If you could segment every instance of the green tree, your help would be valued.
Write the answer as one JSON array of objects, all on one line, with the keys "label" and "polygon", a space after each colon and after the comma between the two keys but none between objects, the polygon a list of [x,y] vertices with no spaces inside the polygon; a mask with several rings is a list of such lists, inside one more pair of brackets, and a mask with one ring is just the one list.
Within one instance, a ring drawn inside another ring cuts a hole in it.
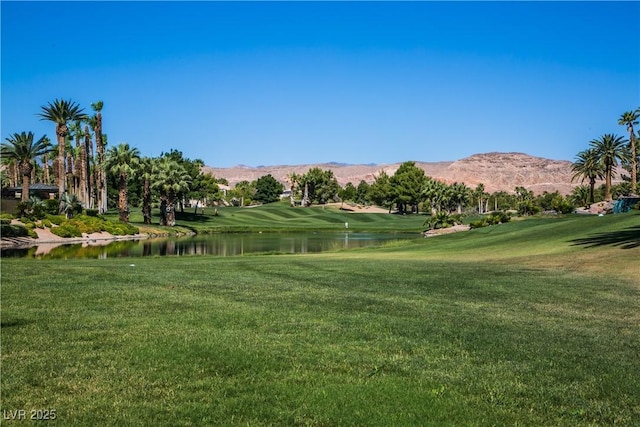
[{"label": "green tree", "polygon": [[355,198],[355,202],[362,205],[369,203],[370,199],[370,192],[371,186],[365,180],[361,180],[357,187],[356,195]]},{"label": "green tree", "polygon": [[254,200],[265,204],[278,201],[284,190],[284,186],[279,182],[270,174],[257,178],[255,185],[255,193],[253,196]]},{"label": "green tree", "polygon": [[190,195],[196,202],[194,208],[194,212],[197,216],[197,210],[200,203],[204,204],[205,201],[220,200],[221,197],[219,187],[214,176],[209,174],[199,173],[193,181],[191,187]]},{"label": "green tree", "polygon": [[110,149],[107,154],[106,167],[109,172],[118,176],[118,186],[119,190],[118,203],[119,217],[120,221],[129,222],[128,193],[127,183],[129,178],[135,174],[140,158],[139,151],[126,143],[122,143],[117,146]]},{"label": "green tree", "polygon": [[238,202],[234,202],[234,205],[239,204],[239,206],[245,206],[245,204],[251,204],[255,191],[255,187],[250,181],[244,180],[235,184],[231,196]]},{"label": "green tree", "polygon": [[372,202],[377,205],[383,207],[388,208],[390,213],[393,203],[392,187],[389,175],[382,169],[374,179],[374,183],[370,187],[370,197]]},{"label": "green tree", "polygon": [[617,164],[618,160],[624,161],[628,160],[629,157],[626,145],[627,141],[622,137],[612,134],[606,134],[590,142],[591,146],[595,149],[605,169],[605,200],[612,200],[611,189],[612,179],[614,175],[614,168]]},{"label": "green tree", "polygon": [[61,214],[64,214],[67,219],[71,219],[74,215],[82,212],[82,205],[80,201],[75,194],[64,193],[60,198]]},{"label": "green tree", "polygon": [[[47,106],[41,106],[41,113],[38,114],[42,120],[46,120],[54,122],[56,126],[55,130],[58,143],[58,190],[60,195],[64,194],[67,190],[66,186],[65,165],[65,147],[66,139],[69,133],[67,123],[71,121],[82,120],[86,119],[87,115],[83,113],[83,109],[77,104],[70,100],[55,99],[53,103],[49,102]],[[59,210],[62,214],[62,203]]]},{"label": "green tree", "polygon": [[3,143],[0,149],[0,153],[3,159],[8,159],[14,161],[22,177],[22,196],[21,201],[26,202],[29,198],[29,182],[36,158],[49,152],[52,150],[48,139],[44,136],[34,142],[34,134],[31,132],[23,132],[19,134],[15,133],[6,139],[7,143]]},{"label": "green tree", "polygon": [[189,190],[190,182],[190,177],[186,170],[176,161],[165,157],[154,163],[152,189],[158,191],[160,195],[160,225],[175,226],[175,203],[177,194],[185,192]]},{"label": "green tree", "polygon": [[593,194],[593,190],[588,186],[584,185],[580,185],[580,186],[573,188],[571,195],[572,202],[578,206],[586,206],[591,203],[593,203],[592,198]]},{"label": "green tree", "polygon": [[462,215],[462,208],[469,202],[471,198],[471,194],[472,190],[463,183],[454,182],[450,187],[451,191],[451,199],[456,205],[457,213]]},{"label": "green tree", "polygon": [[424,183],[422,191],[422,197],[428,207],[430,211],[432,216],[441,211],[443,202],[445,198],[446,194],[446,186],[445,184],[430,177],[426,177],[425,183]]},{"label": "green tree", "polygon": [[618,121],[619,126],[620,125],[626,126],[630,136],[629,139],[629,149],[631,176],[631,186],[632,192],[636,192],[637,182],[637,168],[638,170],[637,159],[638,155],[636,149],[637,147],[634,130],[634,125],[638,125],[638,119],[640,116],[640,107],[634,111],[628,111],[622,114]]},{"label": "green tree", "polygon": [[317,167],[315,167],[308,170],[308,172],[300,177],[300,183],[308,192],[308,196],[311,203],[324,204],[334,199],[338,194],[339,188],[340,188],[334,175],[331,170],[323,170]]},{"label": "green tree", "polygon": [[580,178],[582,183],[586,179],[588,179],[590,191],[589,203],[595,203],[595,196],[594,192],[597,179],[603,179],[605,176],[605,169],[604,165],[601,161],[598,151],[594,148],[580,151],[576,156],[576,160],[572,165],[572,170],[574,173],[572,177],[572,181]]},{"label": "green tree", "polygon": [[398,211],[403,214],[407,212],[407,206],[411,206],[411,212],[418,212],[418,206],[423,198],[423,188],[427,179],[423,169],[417,167],[413,161],[409,161],[401,164],[394,174],[390,179],[394,201],[398,207]]},{"label": "green tree", "polygon": [[357,193],[357,190],[355,186],[350,182],[348,182],[345,186],[345,187],[340,189],[338,194],[340,198],[342,203],[347,200],[351,201],[355,201]]}]

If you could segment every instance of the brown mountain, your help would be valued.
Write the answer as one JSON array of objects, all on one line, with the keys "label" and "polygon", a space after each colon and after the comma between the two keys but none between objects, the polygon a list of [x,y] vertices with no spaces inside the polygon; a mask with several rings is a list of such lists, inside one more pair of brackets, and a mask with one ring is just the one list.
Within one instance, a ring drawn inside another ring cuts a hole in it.
[{"label": "brown mountain", "polygon": [[[417,166],[423,169],[428,176],[446,183],[463,182],[468,186],[473,188],[483,182],[486,192],[504,191],[513,192],[516,186],[522,186],[538,194],[547,191],[552,192],[556,190],[563,194],[569,194],[580,182],[572,182],[571,161],[561,161],[531,156],[523,153],[487,153],[474,155],[452,162],[416,162]],[[203,171],[228,180],[231,187],[243,180],[252,181],[269,174],[288,187],[287,175],[293,172],[303,174],[313,167],[318,167],[325,170],[332,170],[340,185],[344,186],[348,181],[356,185],[362,180],[372,184],[375,176],[384,169],[391,177],[402,163],[375,165],[349,165],[334,163],[319,164],[266,166],[255,167],[239,166],[228,168],[203,167]]]}]

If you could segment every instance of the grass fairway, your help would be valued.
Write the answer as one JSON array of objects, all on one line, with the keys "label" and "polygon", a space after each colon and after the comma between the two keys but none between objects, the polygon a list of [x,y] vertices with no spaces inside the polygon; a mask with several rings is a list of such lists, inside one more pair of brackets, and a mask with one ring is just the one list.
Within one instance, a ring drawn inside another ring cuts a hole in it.
[{"label": "grass fairway", "polygon": [[[228,258],[194,257],[51,261],[2,259],[2,408],[5,418],[15,410],[55,409],[57,425],[251,425],[362,425],[471,426],[504,425],[551,426],[640,425],[640,214],[526,220],[467,232],[361,250],[311,255],[269,255]],[[22,423],[4,419],[7,425]]]}]

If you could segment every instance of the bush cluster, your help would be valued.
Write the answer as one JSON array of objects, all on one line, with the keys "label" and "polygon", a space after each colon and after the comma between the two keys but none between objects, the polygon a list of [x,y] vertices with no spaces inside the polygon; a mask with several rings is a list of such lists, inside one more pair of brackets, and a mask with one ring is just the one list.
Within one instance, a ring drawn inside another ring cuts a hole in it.
[{"label": "bush cluster", "polygon": [[27,228],[19,225],[14,225],[6,224],[3,222],[0,226],[0,232],[3,237],[29,237],[29,232]]},{"label": "bush cluster", "polygon": [[490,214],[478,220],[474,221],[469,224],[472,229],[479,228],[509,222],[511,218],[509,214],[505,212],[497,211]]},{"label": "bush cluster", "polygon": [[66,238],[75,237],[82,237],[82,233],[78,227],[72,224],[66,223],[56,227],[52,228],[51,231],[54,234],[60,237]]}]

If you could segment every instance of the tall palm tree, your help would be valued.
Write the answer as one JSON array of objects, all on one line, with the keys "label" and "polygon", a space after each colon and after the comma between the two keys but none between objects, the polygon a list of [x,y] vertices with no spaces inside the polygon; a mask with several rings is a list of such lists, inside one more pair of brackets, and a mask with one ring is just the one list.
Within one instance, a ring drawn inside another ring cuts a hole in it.
[{"label": "tall palm tree", "polygon": [[576,155],[576,160],[572,165],[572,170],[574,174],[571,181],[580,178],[582,183],[585,179],[589,179],[589,203],[595,203],[594,193],[596,181],[598,179],[603,179],[605,176],[605,170],[604,165],[600,160],[599,154],[595,148],[591,148],[580,152]]},{"label": "tall palm tree", "polygon": [[154,160],[148,157],[140,158],[138,174],[143,183],[142,198],[142,209],[144,224],[151,224],[151,182],[153,178],[153,172]]},{"label": "tall palm tree", "polygon": [[478,213],[483,214],[485,209],[484,208],[483,199],[486,194],[485,191],[485,187],[483,183],[479,183],[476,187],[477,188],[473,191],[473,195],[476,197],[478,204]]},{"label": "tall palm tree", "polygon": [[184,167],[174,160],[165,157],[160,161],[155,163],[152,187],[160,192],[161,209],[160,225],[175,226],[175,203],[176,195],[182,191],[188,191],[190,183],[190,177]]},{"label": "tall palm tree", "polygon": [[95,115],[90,118],[89,122],[95,135],[96,145],[96,163],[95,167],[96,183],[97,201],[99,212],[104,213],[107,211],[107,177],[104,168],[104,163],[106,159],[106,135],[103,134],[102,129],[102,116],[101,112],[104,105],[102,101],[98,101],[90,105],[95,112]]},{"label": "tall palm tree", "polygon": [[613,169],[617,164],[618,160],[624,161],[628,160],[629,155],[628,154],[626,145],[627,141],[622,137],[612,134],[606,134],[590,142],[591,146],[595,149],[605,169],[605,200],[611,200],[611,183],[614,173]]},{"label": "tall palm tree", "polygon": [[[66,138],[70,132],[67,126],[68,121],[83,120],[87,118],[78,104],[70,100],[55,99],[53,103],[49,102],[47,106],[41,106],[42,112],[38,114],[42,120],[48,120],[53,122],[57,125],[55,130],[58,143],[58,189],[60,196],[66,191],[66,180],[64,162],[65,164],[65,148]],[[61,203],[60,209],[63,207]]]},{"label": "tall palm tree", "polygon": [[[73,182],[74,193],[82,203],[86,198],[85,191],[85,183],[83,163],[83,145],[82,141],[85,135],[82,121],[77,120],[68,127],[75,141],[75,147],[73,147]],[[84,206],[88,206],[85,202]]]},{"label": "tall palm tree", "polygon": [[81,164],[83,181],[82,183],[84,198],[84,203],[87,208],[93,209],[94,205],[92,195],[92,175],[91,171],[92,151],[92,142],[91,137],[92,137],[87,124],[85,124],[84,131],[84,143],[81,147]]},{"label": "tall palm tree", "polygon": [[23,132],[19,134],[15,133],[6,139],[8,143],[3,143],[0,148],[0,155],[4,158],[14,160],[22,176],[22,196],[21,201],[26,202],[29,198],[29,182],[34,165],[34,159],[51,151],[51,147],[46,136],[41,137],[38,141],[34,142],[34,135],[31,131],[30,133]]},{"label": "tall palm tree", "polygon": [[295,207],[295,189],[296,183],[300,180],[300,176],[296,173],[292,172],[285,177],[290,181],[291,185],[290,190],[290,205],[291,207]]},{"label": "tall palm tree", "polygon": [[119,217],[120,221],[129,222],[128,197],[128,186],[127,188],[128,179],[134,175],[140,158],[138,149],[129,146],[129,144],[123,143],[111,148],[108,152],[105,168],[111,173],[118,176],[119,180],[119,192],[118,203]]},{"label": "tall palm tree", "polygon": [[630,136],[629,140],[629,144],[631,160],[631,191],[635,194],[637,183],[637,160],[636,143],[634,129],[634,125],[639,125],[638,119],[640,116],[640,107],[634,111],[628,111],[622,114],[618,121],[618,124],[626,126]]}]

